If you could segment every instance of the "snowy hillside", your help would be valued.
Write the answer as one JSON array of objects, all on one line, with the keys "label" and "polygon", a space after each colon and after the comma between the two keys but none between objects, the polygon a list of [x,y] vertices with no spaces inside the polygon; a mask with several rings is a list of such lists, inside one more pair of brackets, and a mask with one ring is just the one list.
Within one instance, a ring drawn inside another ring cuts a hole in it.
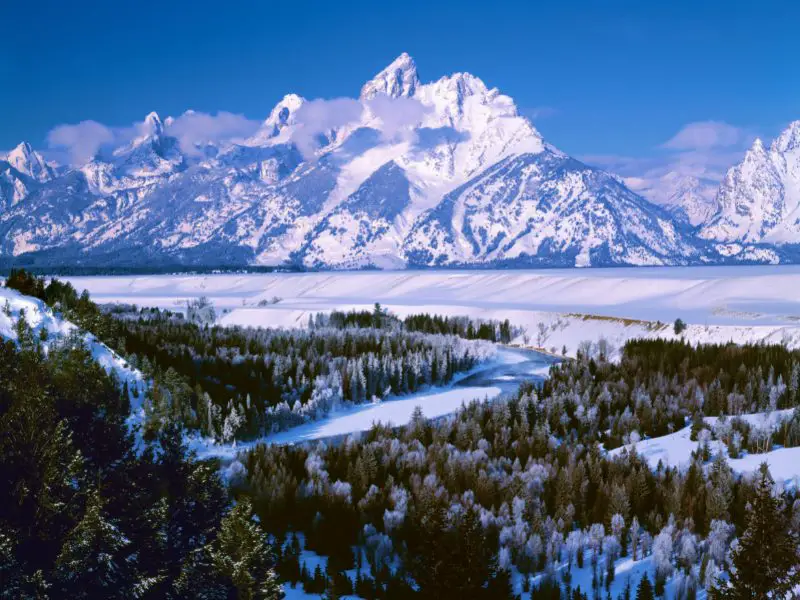
[{"label": "snowy hillside", "polygon": [[[717,417],[705,417],[704,422],[712,435],[707,437],[711,456],[722,455],[733,470],[742,473],[752,473],[757,471],[762,462],[766,462],[773,477],[786,486],[797,487],[800,482],[797,466],[800,455],[800,447],[774,447],[767,451],[759,453],[743,452],[739,458],[730,457],[728,448],[718,437],[733,417],[726,416],[724,421]],[[610,451],[610,456],[617,456],[627,451],[634,451],[645,459],[654,470],[660,463],[664,466],[688,467],[692,461],[692,453],[702,450],[705,440],[691,440],[691,425],[671,434],[630,443]],[[781,421],[791,419],[794,409],[787,409],[768,413],[760,413],[736,415],[735,419],[741,419],[753,427],[761,429],[769,434],[779,428]]]},{"label": "snowy hillside", "polygon": [[456,73],[425,84],[412,57],[403,54],[362,86],[359,99],[308,100],[289,93],[273,108],[258,130],[224,142],[181,138],[179,124],[198,117],[192,111],[163,120],[154,112],[132,127],[125,138],[107,143],[73,166],[55,168],[25,143],[0,162],[0,260],[24,255],[41,264],[292,264],[318,268],[389,268],[502,264],[528,266],[675,265],[738,261],[759,262],[781,260],[777,254],[745,248],[716,250],[692,234],[697,215],[677,218],[627,189],[620,179],[572,159],[545,142],[530,120],[520,115],[513,100],[469,73]]},{"label": "snowy hillside", "polygon": [[[44,346],[54,342],[63,341],[66,337],[74,334],[77,330],[75,325],[58,317],[48,306],[38,299],[21,295],[17,291],[0,286],[0,339],[18,340],[17,325],[22,315],[31,328],[36,339],[45,339]],[[91,334],[83,334],[84,342],[96,361],[109,373],[114,372],[120,382],[127,382],[131,391],[135,388],[143,391],[145,383],[142,374],[97,339]],[[131,394],[131,422],[138,422],[142,416],[141,397]]]}]

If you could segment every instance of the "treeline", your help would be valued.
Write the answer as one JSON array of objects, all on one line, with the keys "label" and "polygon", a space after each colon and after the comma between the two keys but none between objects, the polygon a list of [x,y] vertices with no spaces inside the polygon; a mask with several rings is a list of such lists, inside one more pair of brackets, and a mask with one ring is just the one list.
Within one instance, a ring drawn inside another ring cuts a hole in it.
[{"label": "treeline", "polygon": [[214,326],[214,306],[202,299],[187,303],[186,315],[157,309],[103,309],[91,301],[87,292],[78,295],[70,284],[53,279],[48,282],[24,271],[13,271],[5,285],[38,298],[127,358],[151,383],[143,392],[145,413],[144,434],[150,438],[172,421],[224,442],[258,436],[320,418],[337,407],[415,392],[429,385],[442,385],[450,382],[456,373],[470,369],[493,353],[492,345],[476,340],[469,341],[454,335],[432,335],[390,328],[334,328],[323,326],[306,331]]},{"label": "treeline", "polygon": [[71,284],[54,278],[48,280],[23,270],[12,269],[5,283],[5,287],[17,290],[22,294],[38,298],[54,310],[83,329],[90,332],[109,346],[120,353],[124,353],[124,331],[114,316],[103,311],[91,299],[86,289],[79,295]]},{"label": "treeline", "polygon": [[130,412],[129,399],[117,380],[107,375],[80,343],[49,341],[46,353],[41,342],[24,335],[18,345],[10,341],[0,342],[0,597],[18,599],[69,598],[172,598],[176,599],[281,598],[283,594],[274,572],[274,555],[266,535],[252,517],[249,503],[245,498],[232,510],[227,490],[217,477],[217,465],[197,461],[187,454],[179,427],[165,427],[152,442],[137,441],[124,423]]},{"label": "treeline", "polygon": [[[694,598],[699,589],[726,588],[729,578],[758,591],[749,597],[767,597],[766,591],[787,590],[798,583],[798,542],[800,507],[797,490],[776,488],[766,470],[754,477],[740,477],[730,469],[724,451],[707,456],[699,450],[686,468],[651,466],[633,451],[611,459],[598,443],[685,427],[694,413],[701,415],[709,390],[759,389],[770,382],[769,367],[782,352],[785,360],[775,362],[774,380],[791,373],[796,353],[765,346],[744,347],[711,346],[695,349],[680,343],[653,341],[629,343],[617,365],[583,354],[577,361],[561,363],[541,389],[525,386],[511,399],[471,404],[451,419],[428,423],[418,412],[401,432],[376,426],[366,435],[335,445],[276,447],[261,445],[241,457],[247,476],[240,489],[251,495],[260,518],[275,532],[302,532],[310,548],[329,557],[328,587],[334,586],[344,570],[356,568],[368,598],[390,598],[390,590],[405,589],[406,597],[483,597],[491,587],[499,597],[509,597],[508,581],[512,567],[523,574],[525,590],[544,598],[576,597],[572,577],[590,569],[591,597],[606,597],[614,578],[614,566],[619,557],[648,558],[654,566],[653,591],[662,596],[669,581],[676,598]],[[772,395],[777,405],[794,402],[788,389]],[[757,531],[776,543],[754,548]],[[705,355],[712,367],[707,369],[692,358],[693,351]],[[749,409],[763,406],[755,392],[752,404],[742,404]],[[369,565],[358,565],[364,548],[370,557]],[[731,544],[738,536],[740,549],[749,543],[746,555]],[[762,398],[768,407],[771,394],[767,388]],[[731,370],[737,374],[734,382],[723,374]],[[759,571],[770,572],[770,579],[760,578]]]},{"label": "treeline", "polygon": [[331,327],[336,329],[357,328],[377,328],[419,332],[442,335],[453,335],[472,340],[483,340],[499,343],[508,343],[520,332],[512,326],[508,319],[502,321],[473,319],[462,316],[443,316],[424,313],[408,315],[405,319],[401,319],[376,303],[373,311],[333,311],[329,313],[321,313],[309,318],[309,328]]}]

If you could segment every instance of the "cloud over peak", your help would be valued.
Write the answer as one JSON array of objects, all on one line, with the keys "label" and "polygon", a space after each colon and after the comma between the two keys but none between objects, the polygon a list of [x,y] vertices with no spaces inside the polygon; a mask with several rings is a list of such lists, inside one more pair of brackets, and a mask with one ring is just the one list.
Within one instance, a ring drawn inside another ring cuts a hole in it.
[{"label": "cloud over peak", "polygon": [[241,115],[223,111],[213,114],[189,110],[178,117],[165,119],[162,126],[160,120],[156,129],[152,124],[157,117],[153,112],[142,121],[135,122],[128,126],[113,127],[91,120],[82,121],[76,124],[64,124],[56,126],[47,134],[47,143],[49,148],[57,153],[65,155],[65,160],[74,166],[80,166],[91,160],[102,150],[121,146],[143,136],[164,134],[177,139],[182,151],[188,155],[202,155],[202,147],[208,144],[217,144],[245,138],[253,134],[261,125],[260,121],[248,119]]}]

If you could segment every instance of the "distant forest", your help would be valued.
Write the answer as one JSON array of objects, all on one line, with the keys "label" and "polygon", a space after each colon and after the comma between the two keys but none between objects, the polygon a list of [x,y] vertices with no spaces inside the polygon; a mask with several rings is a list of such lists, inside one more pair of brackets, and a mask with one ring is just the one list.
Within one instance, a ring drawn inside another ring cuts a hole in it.
[{"label": "distant forest", "polygon": [[14,262],[5,262],[0,259],[0,276],[8,277],[13,273],[25,272],[33,275],[46,276],[114,276],[137,275],[200,274],[224,274],[305,272],[307,269],[297,265],[274,266],[222,265],[215,265],[156,264],[123,266],[117,265],[95,266],[91,265],[69,264],[54,264],[46,263],[39,266],[35,264],[27,265],[22,268]]}]

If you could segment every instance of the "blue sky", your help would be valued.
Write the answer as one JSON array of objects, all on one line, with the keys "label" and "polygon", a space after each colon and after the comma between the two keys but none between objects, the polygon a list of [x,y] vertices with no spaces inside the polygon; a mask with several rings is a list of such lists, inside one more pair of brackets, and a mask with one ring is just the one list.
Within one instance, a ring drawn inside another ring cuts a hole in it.
[{"label": "blue sky", "polygon": [[57,125],[91,119],[113,126],[127,126],[154,109],[163,116],[191,109],[208,112],[229,111],[260,120],[287,91],[314,97],[356,96],[362,83],[404,50],[415,58],[421,78],[426,82],[455,71],[469,71],[513,97],[551,143],[572,154],[604,160],[656,157],[697,150],[690,145],[662,147],[688,124],[711,121],[732,126],[741,133],[737,141],[711,144],[737,153],[754,134],[771,137],[787,122],[800,117],[800,2],[676,1],[471,2],[467,1],[325,2],[128,2],[43,0],[35,3],[9,2],[2,9],[4,25],[0,43],[1,111],[0,150],[25,139],[44,148],[48,132]]}]

